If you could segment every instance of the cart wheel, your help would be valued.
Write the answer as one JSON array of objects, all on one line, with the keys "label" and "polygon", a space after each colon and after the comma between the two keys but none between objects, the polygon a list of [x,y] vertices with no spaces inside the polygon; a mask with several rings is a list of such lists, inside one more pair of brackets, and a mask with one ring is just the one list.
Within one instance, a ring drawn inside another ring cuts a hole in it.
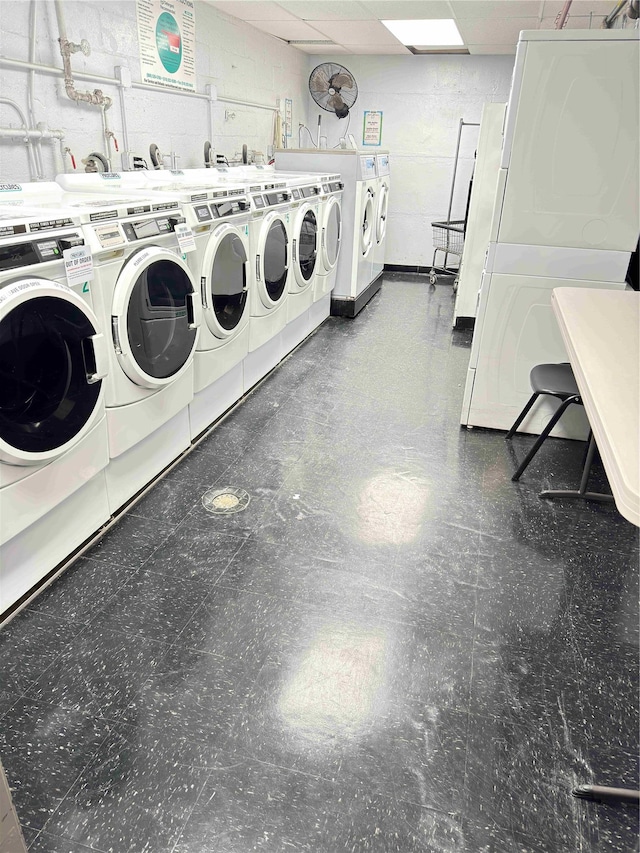
[{"label": "cart wheel", "polygon": [[437,277],[436,273],[432,270],[429,275],[429,280],[431,285],[436,285],[437,283]]},{"label": "cart wheel", "polygon": [[456,277],[453,282],[452,289],[453,289],[453,293],[457,293],[459,281],[458,277]]}]

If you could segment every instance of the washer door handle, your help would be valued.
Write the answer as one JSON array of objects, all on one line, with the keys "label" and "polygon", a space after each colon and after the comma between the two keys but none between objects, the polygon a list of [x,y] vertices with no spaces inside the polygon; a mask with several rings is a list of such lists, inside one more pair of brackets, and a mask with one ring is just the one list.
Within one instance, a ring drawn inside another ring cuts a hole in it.
[{"label": "washer door handle", "polygon": [[108,356],[106,342],[103,334],[99,333],[85,339],[88,345],[91,346],[93,354],[93,360],[95,364],[95,372],[91,373],[87,372],[86,377],[87,384],[94,384],[104,378],[108,372]]},{"label": "washer door handle", "polygon": [[260,261],[260,254],[256,255],[256,280],[259,281],[261,280]]}]

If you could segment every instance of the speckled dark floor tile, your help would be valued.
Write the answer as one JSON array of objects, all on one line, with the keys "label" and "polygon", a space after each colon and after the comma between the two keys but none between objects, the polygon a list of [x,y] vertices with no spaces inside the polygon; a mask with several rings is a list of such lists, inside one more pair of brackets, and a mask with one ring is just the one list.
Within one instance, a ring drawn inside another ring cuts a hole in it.
[{"label": "speckled dark floor tile", "polygon": [[28,695],[44,702],[110,719],[121,718],[130,703],[139,692],[144,681],[152,672],[167,649],[166,645],[148,640],[141,636],[135,636],[113,631],[99,624],[89,624],[28,689]]},{"label": "speckled dark floor tile", "polygon": [[80,558],[48,587],[30,606],[33,611],[64,621],[83,624],[91,621],[137,570],[102,560]]},{"label": "speckled dark floor tile", "polygon": [[132,851],[136,853],[170,853],[195,803],[208,775],[208,770],[191,764],[180,743],[156,742],[150,751],[140,747],[135,730],[125,731],[116,729],[108,736],[47,823],[45,831],[109,853]]},{"label": "speckled dark floor tile", "polygon": [[214,524],[201,526],[188,526],[188,536],[186,528],[178,527],[162,544],[146,562],[144,568],[153,572],[178,578],[194,578],[212,585],[217,582],[234,556],[246,540],[243,538],[218,532]]},{"label": "speckled dark floor tile", "polygon": [[62,622],[31,610],[26,610],[19,614],[0,631],[0,717],[4,714],[28,688],[63,652],[70,642],[81,629],[81,625]]},{"label": "speckled dark floor tile", "polygon": [[106,606],[101,616],[101,624],[109,630],[134,634],[163,643],[172,643],[209,592],[210,584],[197,578],[179,577],[149,571],[144,567],[134,574]]},{"label": "speckled dark floor tile", "polygon": [[123,517],[87,552],[86,556],[94,560],[101,560],[125,567],[138,569],[170,534],[175,526],[151,519],[141,518],[132,514],[128,514]]},{"label": "speckled dark floor tile", "polygon": [[3,718],[0,730],[0,751],[4,768],[11,788],[14,806],[21,822],[33,829],[41,829],[67,793],[109,733],[111,724],[83,710],[67,709],[22,697]]},{"label": "speckled dark floor tile", "polygon": [[[91,553],[87,571],[72,571],[0,634],[0,708],[17,731],[7,762],[17,780],[26,813],[48,824],[34,843],[41,852],[81,853],[85,848],[116,853],[246,853],[250,850],[320,853],[630,853],[638,850],[637,811],[576,801],[569,792],[576,782],[638,785],[638,531],[608,505],[541,501],[542,488],[578,485],[584,445],[550,439],[518,484],[509,478],[533,439],[524,436],[505,443],[503,432],[461,429],[458,422],[472,336],[451,331],[452,286],[429,287],[424,278],[391,276],[355,322],[332,317],[219,424]],[[252,499],[246,512],[216,517],[202,508],[201,493],[211,485],[246,488]],[[42,732],[39,707],[64,724],[39,741],[36,756],[52,770],[54,785],[28,777],[30,732]],[[57,756],[56,743],[76,733],[80,735]],[[598,462],[593,482],[607,487]]]},{"label": "speckled dark floor tile", "polygon": [[25,843],[28,849],[32,849],[33,844],[40,833],[38,830],[35,830],[23,825],[21,829]]}]

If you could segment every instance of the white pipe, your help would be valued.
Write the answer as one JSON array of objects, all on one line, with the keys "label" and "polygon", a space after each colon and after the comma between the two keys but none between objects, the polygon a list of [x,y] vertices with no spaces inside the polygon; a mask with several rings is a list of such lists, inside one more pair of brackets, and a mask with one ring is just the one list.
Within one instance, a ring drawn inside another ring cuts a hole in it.
[{"label": "white pipe", "polygon": [[4,138],[41,139],[52,139],[63,140],[65,137],[62,131],[46,129],[42,130],[15,128],[10,128],[0,127],[0,137]]},{"label": "white pipe", "polygon": [[14,128],[7,128],[10,130],[16,130],[17,134],[15,138],[23,138],[27,147],[27,155],[29,167],[29,171],[31,180],[37,180],[37,166],[33,150],[33,146],[29,132],[29,128],[27,120],[19,105],[10,99],[6,98],[0,98],[0,104],[8,105],[14,109],[23,125],[22,129]]},{"label": "white pipe", "polygon": [[[64,72],[59,68],[42,64],[28,62],[0,56],[0,66],[28,70],[32,68],[52,75],[64,77]],[[163,95],[170,94],[199,99],[209,100],[209,95],[202,93],[185,91],[177,89],[156,87],[150,84],[132,82],[132,88],[152,92]],[[271,111],[276,111],[278,107],[275,106],[221,96],[217,96],[217,101],[242,106]],[[81,80],[117,86],[119,82],[118,78],[91,74],[83,72],[75,72],[75,77]]]},{"label": "white pipe", "polygon": [[[35,62],[35,51],[37,28],[37,4],[38,0],[31,0],[29,16],[29,62]],[[34,90],[35,92],[35,70],[31,69],[28,76],[27,97],[27,110],[29,118],[29,123],[31,127],[37,127],[37,121],[35,111]],[[37,171],[36,180],[44,180],[44,167],[41,140],[36,140],[34,147],[35,159]]]}]

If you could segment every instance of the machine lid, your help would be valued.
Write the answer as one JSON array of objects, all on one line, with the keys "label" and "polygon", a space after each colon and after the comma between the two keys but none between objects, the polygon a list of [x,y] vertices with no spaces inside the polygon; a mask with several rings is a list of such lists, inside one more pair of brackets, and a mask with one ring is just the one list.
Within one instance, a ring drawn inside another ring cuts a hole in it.
[{"label": "machine lid", "polygon": [[229,338],[238,326],[248,308],[248,278],[249,268],[246,244],[237,229],[229,225],[223,225],[210,239],[205,254],[202,272],[202,299],[205,310],[204,315],[208,327],[215,336],[221,338]]},{"label": "machine lid", "polygon": [[328,271],[333,270],[336,265],[339,253],[342,234],[342,226],[341,207],[337,198],[333,197],[328,200],[326,211],[324,231],[322,245],[322,259],[324,268]]},{"label": "machine lid", "polygon": [[257,262],[256,276],[261,298],[266,307],[275,307],[280,301],[285,293],[288,273],[288,235],[283,219],[276,215],[271,219],[265,219]]},{"label": "machine lid", "polygon": [[123,267],[116,283],[112,307],[112,328],[113,344],[121,366],[131,380],[142,387],[155,388],[168,384],[187,369],[196,346],[197,330],[201,316],[201,302],[188,267],[170,250],[152,246],[134,253]]},{"label": "machine lid", "polygon": [[40,278],[23,279],[0,288],[0,459],[11,464],[30,465],[48,461],[61,455],[81,440],[91,426],[92,416],[102,404],[102,379],[106,372],[107,359],[103,336],[98,333],[97,320],[88,305],[66,285]]}]

